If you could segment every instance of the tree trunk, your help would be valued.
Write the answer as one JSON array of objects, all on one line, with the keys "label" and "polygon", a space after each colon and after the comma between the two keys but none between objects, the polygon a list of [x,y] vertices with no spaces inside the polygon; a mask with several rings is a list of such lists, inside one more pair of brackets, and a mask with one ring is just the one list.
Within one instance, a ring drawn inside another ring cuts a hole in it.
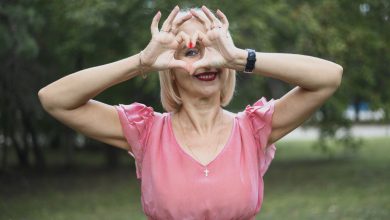
[{"label": "tree trunk", "polygon": [[353,105],[354,107],[355,116],[354,120],[355,122],[359,122],[360,120],[360,107],[359,109],[360,100],[359,98],[355,98],[354,101]]},{"label": "tree trunk", "polygon": [[34,163],[36,167],[40,168],[44,168],[46,164],[46,161],[42,150],[38,144],[37,138],[36,136],[36,132],[33,127],[31,120],[32,120],[27,112],[22,109],[21,111],[22,117],[22,123],[26,131],[26,138],[30,136],[30,142],[26,143],[28,147],[32,146],[33,153],[34,157]]},{"label": "tree trunk", "polygon": [[73,165],[74,159],[73,157],[74,153],[74,146],[72,133],[71,133],[66,129],[64,129],[62,134],[64,138],[62,138],[62,144],[63,144],[66,151],[65,156],[65,165],[66,167],[70,167]]},{"label": "tree trunk", "polygon": [[15,147],[14,148],[16,151],[18,159],[19,165],[22,167],[29,167],[30,165],[29,159],[28,156],[28,149],[24,148],[20,147],[22,146],[18,143],[16,136],[15,138],[15,132],[11,132],[10,136],[11,140],[11,145]]},{"label": "tree trunk", "polygon": [[4,117],[0,117],[1,125],[0,130],[0,134],[3,138],[3,142],[0,141],[0,147],[2,151],[1,160],[1,169],[6,169],[7,165],[8,149],[7,142],[8,132],[7,125],[8,121],[8,117],[5,117],[7,108],[7,102],[6,85],[4,77],[3,79],[3,74],[1,74],[1,93],[4,96],[0,96],[1,104],[0,114]]},{"label": "tree trunk", "polygon": [[268,78],[266,81],[267,86],[268,86],[270,92],[271,92],[270,96],[276,99],[281,98],[285,93],[286,92],[285,83],[284,83],[281,81],[276,79]]},{"label": "tree trunk", "polygon": [[108,168],[114,168],[118,166],[118,151],[114,147],[106,146],[106,154],[105,152],[106,160],[106,164]]}]

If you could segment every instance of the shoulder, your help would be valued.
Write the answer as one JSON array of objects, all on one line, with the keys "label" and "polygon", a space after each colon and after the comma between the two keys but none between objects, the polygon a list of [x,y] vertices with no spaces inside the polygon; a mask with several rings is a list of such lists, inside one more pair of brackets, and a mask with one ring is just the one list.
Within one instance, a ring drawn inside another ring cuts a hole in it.
[{"label": "shoulder", "polygon": [[157,118],[162,117],[167,115],[169,113],[164,113],[156,112],[152,106],[149,106],[142,103],[134,102],[130,104],[122,104],[114,105],[114,106],[120,115],[121,114],[127,118],[129,122],[134,122],[147,120],[151,120],[157,117]]},{"label": "shoulder", "polygon": [[269,121],[273,118],[272,117],[274,110],[275,104],[275,100],[270,98],[269,102],[265,97],[261,97],[260,99],[255,102],[251,105],[247,105],[244,110],[241,111],[236,114],[237,117],[241,119],[255,120],[262,119]]},{"label": "shoulder", "polygon": [[118,113],[121,124],[125,134],[129,139],[136,140],[145,140],[150,130],[156,122],[160,119],[164,118],[165,114],[154,111],[153,107],[137,102],[134,102],[130,104],[122,104],[114,105]]}]

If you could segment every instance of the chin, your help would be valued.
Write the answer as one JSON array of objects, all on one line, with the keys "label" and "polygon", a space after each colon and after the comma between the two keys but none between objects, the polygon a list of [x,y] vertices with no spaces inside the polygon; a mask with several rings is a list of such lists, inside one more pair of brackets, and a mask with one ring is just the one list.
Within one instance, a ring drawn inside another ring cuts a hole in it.
[{"label": "chin", "polygon": [[189,93],[193,95],[189,96],[201,97],[205,98],[215,96],[219,96],[222,88],[221,81],[221,71],[206,71],[208,72],[203,72],[197,73],[192,76],[191,77],[191,83],[188,84],[184,82],[188,80],[188,78],[184,81],[183,82],[180,87],[181,87]]},{"label": "chin", "polygon": [[206,81],[204,82],[202,81],[198,83],[196,83],[196,87],[195,89],[196,91],[200,96],[209,97],[216,95],[219,95],[221,90],[221,86],[220,79],[215,79],[211,81]]}]

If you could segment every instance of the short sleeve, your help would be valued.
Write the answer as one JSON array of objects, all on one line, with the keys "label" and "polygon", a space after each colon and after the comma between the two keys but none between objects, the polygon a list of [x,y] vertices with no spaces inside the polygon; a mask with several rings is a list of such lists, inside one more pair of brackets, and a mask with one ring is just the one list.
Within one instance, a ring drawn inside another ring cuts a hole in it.
[{"label": "short sleeve", "polygon": [[135,102],[128,105],[119,104],[114,106],[117,110],[123,133],[133,152],[132,154],[129,150],[129,154],[135,158],[137,173],[137,178],[141,178],[141,169],[143,157],[145,150],[146,143],[153,123],[154,116],[154,112],[153,108],[140,103]]},{"label": "short sleeve", "polygon": [[257,144],[260,151],[260,169],[261,175],[264,175],[268,168],[272,160],[273,160],[276,149],[274,144],[268,145],[268,141],[272,130],[272,118],[274,111],[274,101],[272,98],[269,102],[263,97],[253,104],[252,106],[248,105],[244,111],[251,125],[253,134]]}]

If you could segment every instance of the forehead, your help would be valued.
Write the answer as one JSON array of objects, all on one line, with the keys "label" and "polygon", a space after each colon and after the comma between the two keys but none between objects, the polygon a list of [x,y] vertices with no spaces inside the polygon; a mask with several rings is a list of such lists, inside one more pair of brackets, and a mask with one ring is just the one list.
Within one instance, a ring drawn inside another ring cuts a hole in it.
[{"label": "forehead", "polygon": [[[197,18],[193,17],[192,18],[186,21],[181,25],[178,28],[178,32],[182,31],[186,33],[191,36],[192,35],[197,31],[201,31],[205,33],[206,32],[206,28],[204,26]],[[186,15],[191,12],[180,12],[175,19],[174,22],[176,22],[182,17]],[[203,13],[202,11],[198,11],[196,12],[204,14]]]}]

